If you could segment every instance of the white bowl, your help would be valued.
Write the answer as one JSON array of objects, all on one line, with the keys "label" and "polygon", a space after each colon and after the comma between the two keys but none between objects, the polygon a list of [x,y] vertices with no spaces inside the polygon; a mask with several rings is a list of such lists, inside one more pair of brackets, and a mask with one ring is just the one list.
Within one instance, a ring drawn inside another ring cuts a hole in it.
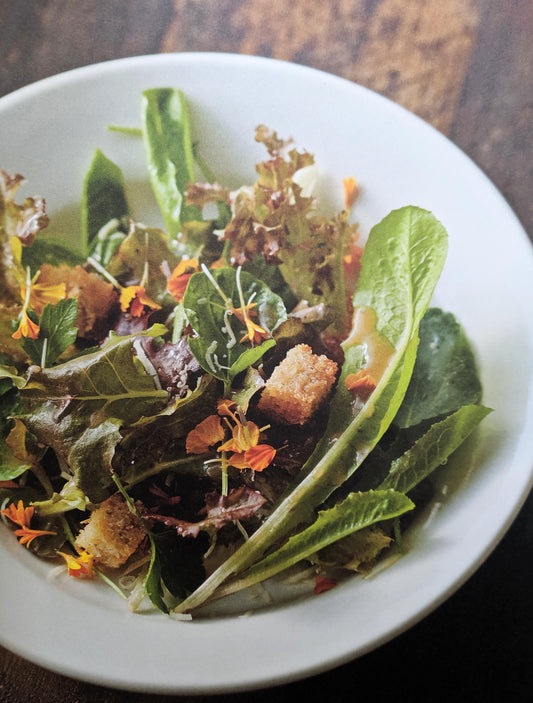
[{"label": "white bowl", "polygon": [[160,224],[147,183],[142,149],[138,140],[106,131],[107,124],[138,126],[140,92],[148,87],[173,86],[183,89],[191,106],[194,134],[218,179],[232,186],[254,181],[254,166],[265,154],[253,138],[255,126],[263,122],[315,154],[321,173],[320,191],[332,208],[342,206],[342,177],[354,175],[362,187],[355,211],[364,234],[392,209],[412,203],[430,210],[442,221],[450,236],[449,257],[433,302],[457,315],[475,346],[484,387],[484,403],[494,408],[467,449],[439,478],[436,500],[409,536],[410,551],[397,562],[369,579],[355,578],[325,594],[273,605],[244,618],[227,614],[180,623],[160,614],[131,614],[111,590],[91,582],[49,578],[49,568],[18,545],[7,529],[1,526],[0,643],[39,665],[86,681],[138,691],[169,693],[220,693],[277,684],[322,671],[369,651],[411,626],[448,597],[474,572],[502,537],[529,492],[533,479],[533,414],[531,385],[533,357],[533,256],[529,240],[503,198],[470,160],[443,136],[404,109],[353,83],[301,66],[248,56],[185,53],[131,58],[78,69],[31,85],[0,99],[0,166],[10,173],[20,172],[29,180],[23,194],[45,196],[54,229],[75,230],[82,180],[96,146],[121,166],[131,187],[134,214],[148,224]]}]

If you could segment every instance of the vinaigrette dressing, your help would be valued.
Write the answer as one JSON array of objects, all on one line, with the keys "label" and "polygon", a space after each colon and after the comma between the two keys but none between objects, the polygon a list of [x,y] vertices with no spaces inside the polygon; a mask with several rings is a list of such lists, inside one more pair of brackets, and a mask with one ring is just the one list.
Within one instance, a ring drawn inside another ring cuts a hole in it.
[{"label": "vinaigrette dressing", "polygon": [[387,339],[377,331],[377,317],[375,312],[371,307],[359,306],[354,313],[354,321],[351,332],[343,344],[345,348],[357,345],[363,345],[366,362],[364,368],[377,384],[381,378],[395,352],[394,348]]}]

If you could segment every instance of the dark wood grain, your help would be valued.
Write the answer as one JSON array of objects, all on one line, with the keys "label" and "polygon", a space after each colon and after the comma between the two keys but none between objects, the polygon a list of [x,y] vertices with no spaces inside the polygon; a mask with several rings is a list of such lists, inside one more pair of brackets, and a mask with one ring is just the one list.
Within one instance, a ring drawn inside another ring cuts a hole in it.
[{"label": "dark wood grain", "polygon": [[[515,210],[529,234],[533,237],[533,155],[531,129],[533,106],[533,3],[529,0],[498,2],[475,0],[293,0],[289,3],[274,3],[270,0],[29,0],[0,0],[0,96],[41,78],[79,66],[126,56],[173,51],[217,51],[254,54],[292,61],[325,70],[371,88],[415,112],[451,138],[487,173]],[[531,664],[533,609],[532,588],[533,500],[531,496],[503,541],[488,560],[453,597],[411,630],[366,656],[327,673],[270,691],[217,696],[209,700],[242,701],[346,700],[369,694],[376,701],[427,701],[530,700],[533,681]],[[0,648],[0,702],[5,703],[95,703],[162,703],[167,697],[132,694],[86,684],[53,674]],[[179,701],[208,700],[204,697],[175,697]],[[254,666],[248,654],[242,665]]]}]

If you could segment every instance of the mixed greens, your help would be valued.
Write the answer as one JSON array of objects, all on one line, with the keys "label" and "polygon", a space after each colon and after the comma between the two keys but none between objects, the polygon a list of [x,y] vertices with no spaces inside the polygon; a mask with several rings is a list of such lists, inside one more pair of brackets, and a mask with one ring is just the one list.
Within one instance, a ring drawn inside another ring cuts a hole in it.
[{"label": "mixed greens", "polygon": [[0,499],[3,519],[23,544],[42,557],[63,560],[70,576],[103,578],[136,609],[145,596],[162,612],[188,613],[214,599],[256,584],[295,566],[312,575],[317,593],[352,572],[369,571],[380,555],[401,539],[401,530],[431,496],[429,476],[445,462],[490,411],[481,404],[481,386],[469,342],[453,314],[429,306],[447,254],[447,233],[431,213],[412,205],[393,211],[371,230],[363,249],[351,217],[357,190],[353,178],[344,179],[346,208],[334,217],[324,216],[301,175],[314,169],[314,157],[260,125],[254,138],[265,146],[268,158],[257,166],[257,181],[232,192],[216,181],[193,141],[186,100],[179,89],[163,88],[143,92],[139,129],[123,129],[140,138],[131,148],[144,148],[149,176],[165,229],[140,224],[131,211],[122,169],[97,149],[82,186],[80,237],[67,241],[43,231],[49,223],[42,197],[15,202],[22,177],[0,173]]}]

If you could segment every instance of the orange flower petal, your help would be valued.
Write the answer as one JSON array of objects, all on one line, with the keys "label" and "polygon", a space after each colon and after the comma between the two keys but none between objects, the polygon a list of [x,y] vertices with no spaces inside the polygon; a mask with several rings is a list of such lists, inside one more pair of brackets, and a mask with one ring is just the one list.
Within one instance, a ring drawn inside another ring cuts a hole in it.
[{"label": "orange flower petal", "polygon": [[236,405],[235,401],[228,399],[220,399],[217,404],[217,411],[220,416],[228,416],[232,418],[236,421],[235,415],[230,408],[234,408]]},{"label": "orange flower petal", "polygon": [[87,552],[81,551],[77,557],[70,554],[59,552],[57,553],[64,558],[68,568],[68,575],[78,578],[93,578],[93,568],[94,556]]},{"label": "orange flower petal", "polygon": [[22,528],[28,528],[34,513],[34,507],[32,506],[25,508],[22,500],[19,500],[17,505],[11,503],[5,510],[1,510],[0,513],[6,516],[13,522],[17,524]]},{"label": "orange flower petal", "polygon": [[241,470],[251,468],[250,464],[246,460],[245,456],[243,452],[236,452],[230,456],[228,460],[228,464],[232,466]]},{"label": "orange flower petal", "polygon": [[210,448],[224,439],[225,435],[224,429],[218,415],[210,415],[202,421],[187,435],[186,444],[186,453],[201,454],[208,452]]},{"label": "orange flower petal", "polygon": [[357,374],[349,373],[345,380],[346,388],[352,393],[364,399],[368,398],[376,387],[376,383],[370,374],[367,373],[365,369],[361,369]]},{"label": "orange flower petal", "polygon": [[241,344],[247,339],[254,344],[258,344],[263,340],[268,338],[269,336],[268,332],[264,329],[250,320],[251,319],[246,318],[245,323],[247,329],[247,333],[241,338],[240,342]]},{"label": "orange flower petal", "polygon": [[354,203],[357,198],[359,191],[356,181],[353,177],[348,177],[343,179],[345,202],[345,206],[346,210],[350,210]]},{"label": "orange flower petal", "polygon": [[314,589],[314,593],[318,595],[333,588],[337,585],[337,581],[335,579],[327,577],[317,576]]},{"label": "orange flower petal", "polygon": [[[55,284],[53,285],[36,283],[30,286],[30,290],[29,306],[33,309],[40,315],[46,304],[54,305],[60,300],[65,298],[66,292],[66,283]],[[21,293],[24,300],[26,295],[26,286],[22,286]]]},{"label": "orange flower petal", "polygon": [[182,259],[173,271],[167,283],[167,289],[178,302],[182,302],[188,282],[193,273],[199,270],[199,263],[197,259],[193,258],[194,259]]},{"label": "orange flower petal", "polygon": [[148,296],[144,287],[136,285],[132,285],[122,289],[120,296],[121,311],[125,312],[129,311],[134,317],[140,317],[144,312],[144,308],[147,307],[154,310],[162,307],[159,305]]},{"label": "orange flower petal", "polygon": [[237,308],[232,307],[231,310],[234,315],[238,318],[241,323],[246,324],[246,320],[252,317],[257,317],[257,312],[251,309],[258,304],[255,302],[251,302],[243,308],[242,306]]},{"label": "orange flower petal", "polygon": [[38,338],[40,329],[39,325],[31,320],[28,315],[26,310],[23,308],[21,315],[19,325],[16,331],[12,334],[12,338],[19,339],[22,337],[34,339]]},{"label": "orange flower petal", "polygon": [[37,537],[48,535],[55,535],[58,533],[50,531],[34,529],[26,528],[22,528],[14,531],[14,533],[19,539],[20,544],[24,545],[29,548],[33,540]]},{"label": "orange flower petal", "polygon": [[276,450],[268,444],[261,445],[257,445],[252,447],[245,452],[244,457],[250,468],[256,471],[261,471],[271,464],[276,454]]},{"label": "orange flower petal", "polygon": [[244,452],[257,444],[259,440],[260,431],[257,425],[253,422],[249,421],[245,425],[234,417],[236,424],[232,430],[232,438],[220,446],[219,450],[223,451]]}]

